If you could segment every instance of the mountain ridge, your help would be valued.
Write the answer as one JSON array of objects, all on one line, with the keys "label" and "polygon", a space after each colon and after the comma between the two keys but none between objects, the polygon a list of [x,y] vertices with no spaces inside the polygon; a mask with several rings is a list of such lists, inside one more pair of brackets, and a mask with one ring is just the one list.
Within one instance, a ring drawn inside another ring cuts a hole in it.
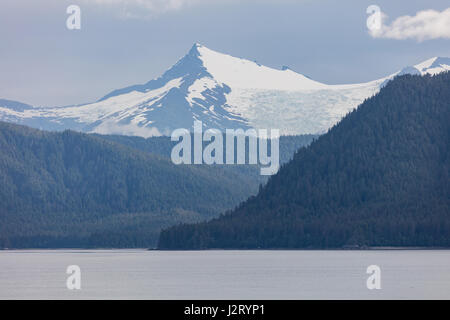
[{"label": "mountain ridge", "polygon": [[70,129],[89,133],[135,135],[144,137],[164,135],[169,136],[174,129],[181,128],[191,129],[195,120],[202,121],[205,128],[216,128],[221,130],[243,128],[280,129],[281,134],[320,134],[325,132],[345,115],[366,99],[373,95],[391,79],[395,76],[406,73],[413,74],[434,74],[450,69],[450,58],[434,57],[416,65],[404,68],[397,72],[380,79],[363,83],[335,85],[324,84],[309,78],[288,68],[274,69],[243,58],[238,58],[212,50],[196,42],[188,53],[160,76],[143,84],[134,85],[112,91],[95,102],[76,106],[56,107],[37,107],[22,109],[16,109],[0,103],[0,120],[22,124],[46,130],[61,130]]},{"label": "mountain ridge", "polygon": [[236,208],[208,222],[175,226],[162,232],[159,241],[159,249],[198,249],[221,248],[246,249],[291,248],[327,248],[387,246],[450,247],[450,177],[449,131],[450,115],[450,71],[432,76],[404,75],[396,78],[381,89],[379,93],[362,104],[331,129],[308,146],[297,151],[292,160],[281,168],[255,196],[251,197]]},{"label": "mountain ridge", "polygon": [[[51,132],[0,121],[0,222],[0,248],[75,247],[155,247],[160,228],[182,222],[200,221],[215,216],[257,192],[259,186],[268,180],[262,176],[258,165],[174,165],[171,160],[171,151],[176,142],[167,137],[144,138],[119,135],[113,136],[80,133],[69,130],[61,132]],[[280,163],[288,162],[297,149],[311,142],[316,136],[299,136],[295,137],[279,137]]]}]

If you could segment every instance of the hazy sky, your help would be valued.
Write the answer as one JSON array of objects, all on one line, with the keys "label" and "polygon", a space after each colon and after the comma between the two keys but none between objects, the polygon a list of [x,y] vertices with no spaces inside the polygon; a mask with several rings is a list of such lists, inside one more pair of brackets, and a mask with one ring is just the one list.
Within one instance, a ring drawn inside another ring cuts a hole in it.
[{"label": "hazy sky", "polygon": [[[388,75],[408,65],[412,65],[434,56],[450,56],[449,14],[440,13],[450,6],[448,0],[438,1],[290,0],[41,0],[0,0],[0,98],[16,100],[35,105],[68,105],[94,101],[114,89],[147,81],[158,76],[172,65],[188,51],[194,42],[199,42],[212,49],[278,68],[285,65],[316,80],[330,84],[368,81]],[[366,8],[373,4],[378,5],[384,13],[384,30],[378,34],[369,34],[366,24],[367,17]],[[81,7],[81,30],[66,29],[67,6],[75,4]],[[422,30],[407,27],[424,23]],[[416,12],[434,8],[435,12],[428,11],[415,16]]]}]

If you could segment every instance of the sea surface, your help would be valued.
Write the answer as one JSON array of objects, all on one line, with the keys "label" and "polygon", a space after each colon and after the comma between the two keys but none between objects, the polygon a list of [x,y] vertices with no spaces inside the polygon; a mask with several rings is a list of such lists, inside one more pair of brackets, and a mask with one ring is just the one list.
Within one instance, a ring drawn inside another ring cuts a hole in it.
[{"label": "sea surface", "polygon": [[[450,250],[435,250],[293,251],[160,251],[138,250],[2,250],[0,254],[0,299],[450,299]],[[71,277],[70,285],[74,286],[78,274],[66,274],[67,268],[73,265],[79,266],[80,290],[67,288],[67,278]],[[372,286],[376,283],[374,276],[379,280],[380,289],[368,289],[367,283],[368,277]],[[379,266],[379,273],[373,274],[373,267],[366,273],[369,266]]]}]

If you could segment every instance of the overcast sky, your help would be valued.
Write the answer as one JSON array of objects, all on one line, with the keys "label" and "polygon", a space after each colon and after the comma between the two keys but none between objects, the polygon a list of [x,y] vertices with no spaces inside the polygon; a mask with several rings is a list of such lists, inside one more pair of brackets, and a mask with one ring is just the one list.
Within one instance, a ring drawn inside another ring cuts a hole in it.
[{"label": "overcast sky", "polygon": [[[0,98],[16,100],[35,105],[67,105],[94,101],[114,89],[147,81],[158,76],[172,65],[188,51],[194,42],[199,42],[211,49],[256,61],[262,64],[278,68],[285,65],[316,80],[331,84],[361,82],[383,77],[408,65],[412,65],[434,56],[450,56],[450,13],[448,0],[439,1],[290,0],[38,0],[0,0]],[[383,25],[378,33],[370,33],[366,25],[368,5],[378,5],[383,13]],[[67,6],[75,4],[81,8],[81,30],[68,30],[66,26]]]}]

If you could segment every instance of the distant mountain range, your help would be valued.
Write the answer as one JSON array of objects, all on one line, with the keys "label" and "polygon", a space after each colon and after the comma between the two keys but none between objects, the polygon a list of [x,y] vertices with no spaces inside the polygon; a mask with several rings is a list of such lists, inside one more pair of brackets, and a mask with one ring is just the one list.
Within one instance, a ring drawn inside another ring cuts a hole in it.
[{"label": "distant mountain range", "polygon": [[[171,227],[160,234],[159,248],[166,249],[244,248],[327,248],[387,246],[421,246],[450,247],[450,72],[431,76],[404,75],[396,78],[381,89],[379,93],[366,101],[308,147],[300,149],[291,161],[282,167],[259,192],[257,196],[251,197],[234,210],[208,222]],[[432,66],[438,59],[416,67],[421,73],[424,67],[432,73],[437,70]]]},{"label": "distant mountain range", "polygon": [[107,134],[132,135],[145,137],[163,135],[169,135],[176,128],[192,128],[194,119],[202,121],[205,127],[222,129],[229,128],[279,128],[282,134],[311,134],[324,133],[344,116],[367,98],[372,96],[394,76],[404,74],[436,74],[450,69],[450,58],[435,57],[413,66],[407,67],[381,79],[359,84],[329,85],[315,81],[286,67],[279,70],[267,67],[251,61],[220,53],[195,43],[188,53],[161,76],[144,84],[131,86],[113,91],[96,102],[82,105],[58,107],[39,107],[8,100],[0,100],[0,120],[16,123],[47,130],[58,130],[71,129],[83,132]]}]

